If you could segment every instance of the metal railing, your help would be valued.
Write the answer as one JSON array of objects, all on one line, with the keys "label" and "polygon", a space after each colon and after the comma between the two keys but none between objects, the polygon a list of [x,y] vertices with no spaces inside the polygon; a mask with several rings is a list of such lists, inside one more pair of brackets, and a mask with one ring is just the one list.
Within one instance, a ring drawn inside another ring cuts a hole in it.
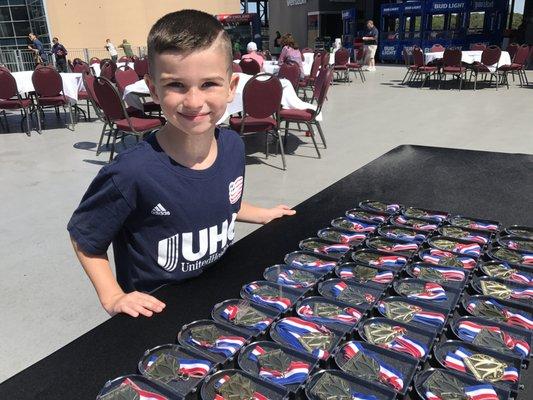
[{"label": "metal railing", "polygon": [[[3,65],[13,72],[33,70],[36,64],[34,52],[30,50],[20,49],[0,49],[0,65]],[[92,57],[96,57],[100,59],[107,58],[111,58],[108,51],[103,48],[72,48],[68,50],[67,59],[71,60],[78,58],[88,63]],[[135,55],[142,57],[147,54],[147,50],[145,46],[132,46],[132,50]],[[125,55],[123,49],[117,49],[118,53],[118,58]],[[51,55],[49,55],[49,62],[55,65],[55,58]],[[49,47],[45,52],[50,53]]]}]

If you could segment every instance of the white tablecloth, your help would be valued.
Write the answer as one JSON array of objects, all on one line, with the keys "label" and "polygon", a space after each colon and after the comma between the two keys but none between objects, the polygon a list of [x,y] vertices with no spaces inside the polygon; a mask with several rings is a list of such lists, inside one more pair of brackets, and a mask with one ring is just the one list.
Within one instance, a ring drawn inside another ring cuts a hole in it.
[{"label": "white tablecloth", "polygon": [[[83,90],[84,87],[81,73],[60,73],[63,84],[64,95],[69,98],[72,102],[76,102],[78,99],[78,91]],[[32,78],[33,71],[21,71],[12,73],[16,81],[18,90],[20,94],[31,92],[35,90],[33,85]]]},{"label": "white tablecloth", "polygon": [[[481,62],[482,51],[462,51],[462,62],[469,64],[476,62]],[[509,53],[506,51],[502,51],[499,62],[491,67],[495,69],[500,66],[505,65],[511,64],[511,59]],[[425,62],[427,63],[437,59],[442,59],[445,52],[429,52],[425,54]]]},{"label": "white tablecloth", "polygon": [[[100,76],[101,69],[99,63],[95,63],[90,65],[93,71],[95,76]],[[123,66],[127,64],[129,67],[133,69],[134,67],[134,63],[132,62],[124,63],[126,62],[116,62],[117,68]]]},{"label": "white tablecloth", "polygon": [[[288,109],[298,109],[302,110],[309,109],[316,109],[316,105],[309,104],[301,100],[297,95],[291,83],[285,79],[280,79],[283,89],[282,102],[282,107]],[[127,86],[125,89],[123,98],[128,105],[141,109],[142,109],[142,102],[139,96],[145,96],[149,95],[149,90],[144,80],[140,80],[135,83]],[[219,124],[225,121],[230,115],[243,111],[242,96],[244,85],[253,76],[241,73],[238,73],[239,77],[239,81],[234,99],[228,106],[225,113],[218,122]],[[322,115],[317,116],[317,120],[322,121]]]},{"label": "white tablecloth", "polygon": [[263,70],[264,72],[276,75],[279,71],[280,67],[277,62],[278,61],[271,61],[265,60],[263,63]]}]

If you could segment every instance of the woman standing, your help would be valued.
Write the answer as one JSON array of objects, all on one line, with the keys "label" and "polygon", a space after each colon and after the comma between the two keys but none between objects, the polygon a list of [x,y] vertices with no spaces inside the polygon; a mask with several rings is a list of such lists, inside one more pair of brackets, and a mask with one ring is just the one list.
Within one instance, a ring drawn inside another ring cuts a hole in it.
[{"label": "woman standing", "polygon": [[276,37],[274,38],[273,45],[273,50],[272,54],[279,55],[281,51],[282,44],[281,43],[281,38],[282,40],[281,33],[278,31],[276,31]]},{"label": "woman standing", "polygon": [[288,33],[281,38],[283,47],[277,64],[281,65],[285,62],[292,62],[297,63],[300,69],[300,75],[302,79],[305,75],[303,69],[303,56],[300,50],[298,45],[292,35]]}]

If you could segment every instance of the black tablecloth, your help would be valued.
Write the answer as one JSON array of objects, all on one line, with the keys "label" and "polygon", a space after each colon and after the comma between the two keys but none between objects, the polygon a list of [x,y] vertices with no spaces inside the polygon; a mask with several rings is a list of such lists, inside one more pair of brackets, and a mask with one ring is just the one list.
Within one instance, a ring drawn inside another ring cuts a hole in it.
[{"label": "black tablecloth", "polygon": [[[154,294],[168,305],[164,312],[151,318],[134,318],[118,315],[11,378],[0,385],[0,399],[93,399],[107,380],[128,373],[135,373],[137,363],[145,350],[161,344],[174,342],[176,334],[182,325],[197,319],[208,318],[214,304],[225,299],[238,297],[241,286],[246,283],[261,278],[262,271],[270,265],[281,262],[285,254],[297,249],[299,240],[314,235],[317,230],[328,225],[330,220],[368,198],[448,211],[465,215],[498,220],[505,225],[516,224],[533,225],[532,199],[533,193],[533,156],[527,155],[471,151],[403,145],[396,148],[349,175],[297,206],[297,215],[270,223],[236,243],[218,263],[200,277],[181,284],[163,287]],[[529,387],[518,399],[533,399],[533,388]],[[532,367],[521,378],[533,386]],[[9,358],[17,355],[2,355]],[[35,331],[35,340],[39,340]]]}]

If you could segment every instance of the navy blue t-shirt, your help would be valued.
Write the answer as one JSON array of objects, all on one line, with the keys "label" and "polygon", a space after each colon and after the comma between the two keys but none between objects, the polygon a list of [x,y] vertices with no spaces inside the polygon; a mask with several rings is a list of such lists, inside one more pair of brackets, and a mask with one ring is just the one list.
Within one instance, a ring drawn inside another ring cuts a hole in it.
[{"label": "navy blue t-shirt", "polygon": [[217,158],[211,167],[203,170],[192,170],[175,162],[161,149],[154,134],[132,148],[119,154],[114,162],[102,168],[89,187],[68,224],[68,232],[86,254],[103,255],[113,242],[117,280],[124,291],[150,291],[165,283],[180,281],[200,274],[203,268],[214,262],[223,255],[234,238],[235,219],[240,208],[244,181],[244,143],[236,132],[217,128],[215,134],[218,150]]}]

